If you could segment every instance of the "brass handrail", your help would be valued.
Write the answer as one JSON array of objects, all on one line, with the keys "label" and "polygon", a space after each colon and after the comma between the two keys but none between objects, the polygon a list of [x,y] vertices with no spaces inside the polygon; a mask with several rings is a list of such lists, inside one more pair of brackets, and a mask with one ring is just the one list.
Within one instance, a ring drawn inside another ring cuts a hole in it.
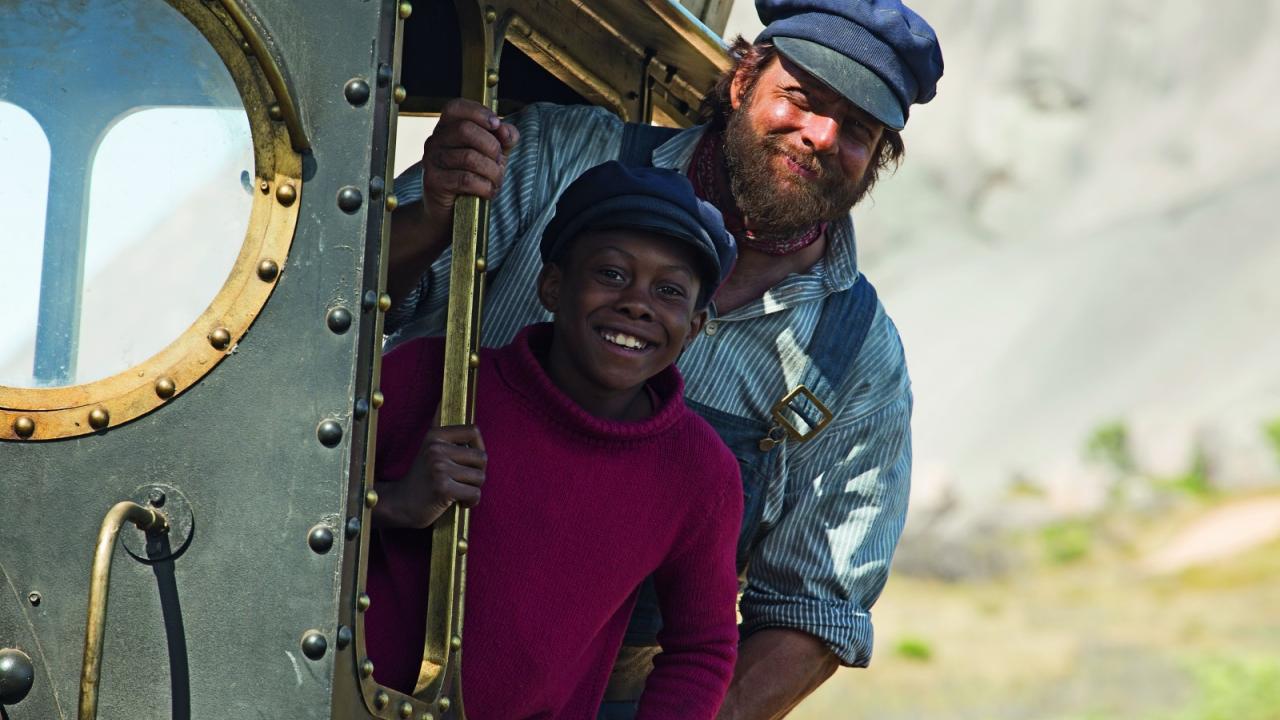
[{"label": "brass handrail", "polygon": [[[474,423],[475,380],[477,371],[489,204],[477,197],[460,197],[455,201],[449,298],[446,325],[442,396],[440,403],[440,422],[442,426]],[[469,510],[455,505],[433,524],[428,604],[423,663],[415,691],[416,698],[433,704],[443,717],[452,708],[451,717],[464,718],[460,664],[466,567],[465,549],[469,522]],[[495,104],[499,53],[504,22],[492,8],[481,9],[473,0],[455,0],[463,46],[462,95],[492,108]]]},{"label": "brass handrail", "polygon": [[130,501],[121,501],[111,508],[104,518],[100,528],[92,566],[77,720],[96,720],[103,643],[104,639],[111,564],[119,531],[126,521],[145,531],[166,532],[169,526],[168,519],[160,512]]}]

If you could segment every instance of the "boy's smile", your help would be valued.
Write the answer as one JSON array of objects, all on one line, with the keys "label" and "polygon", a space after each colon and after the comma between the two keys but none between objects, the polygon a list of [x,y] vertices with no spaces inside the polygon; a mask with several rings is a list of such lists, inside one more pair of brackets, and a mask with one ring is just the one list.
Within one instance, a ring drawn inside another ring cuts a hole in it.
[{"label": "boy's smile", "polygon": [[652,413],[647,395],[641,391],[645,382],[672,364],[690,340],[699,332],[707,314],[697,306],[702,284],[696,251],[684,241],[637,229],[586,231],[576,238],[566,257],[545,267],[539,281],[539,295],[545,307],[555,314],[553,339],[545,366],[549,376],[565,393],[594,415],[617,419],[638,419]]}]

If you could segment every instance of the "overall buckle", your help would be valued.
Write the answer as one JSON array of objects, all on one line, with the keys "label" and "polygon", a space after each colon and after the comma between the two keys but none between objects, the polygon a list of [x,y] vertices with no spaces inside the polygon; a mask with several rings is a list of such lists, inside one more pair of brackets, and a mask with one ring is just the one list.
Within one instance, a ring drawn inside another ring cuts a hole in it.
[{"label": "overall buckle", "polygon": [[[835,415],[805,385],[798,385],[771,408],[771,415],[777,428],[784,430],[787,437],[798,442],[806,442],[827,426]],[[783,412],[788,410],[800,418],[808,428],[802,429],[791,422]],[[802,401],[806,401],[813,408],[817,410],[819,417],[815,419],[807,412]],[[766,438],[770,443],[770,447],[780,442],[782,438]],[[765,441],[761,440],[762,447]]]}]

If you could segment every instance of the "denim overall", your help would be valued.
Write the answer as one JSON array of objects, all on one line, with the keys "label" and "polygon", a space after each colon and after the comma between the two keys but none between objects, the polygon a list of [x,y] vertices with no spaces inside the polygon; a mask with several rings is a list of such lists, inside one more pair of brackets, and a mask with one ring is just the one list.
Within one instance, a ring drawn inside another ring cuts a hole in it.
[{"label": "denim overall", "polygon": [[[742,527],[736,554],[736,566],[740,579],[745,580],[748,559],[756,545],[770,531],[783,488],[780,480],[771,483],[771,476],[778,470],[788,432],[772,417],[745,418],[688,400],[687,405],[710,423],[739,461],[744,495]],[[821,399],[840,386],[856,358],[876,313],[877,294],[864,276],[847,290],[828,295],[806,352],[812,363],[802,375],[807,387],[814,390]],[[649,578],[640,585],[637,603],[624,638],[623,646],[597,720],[631,720],[636,714],[639,695],[658,649],[657,635],[662,625],[653,579]],[[672,129],[628,123],[624,130],[619,161],[630,166],[651,165],[651,152],[678,131]],[[790,409],[812,428],[816,421],[801,407],[793,404]],[[773,517],[765,517],[766,505],[774,505],[770,513]],[[776,497],[766,498],[771,491]]]}]

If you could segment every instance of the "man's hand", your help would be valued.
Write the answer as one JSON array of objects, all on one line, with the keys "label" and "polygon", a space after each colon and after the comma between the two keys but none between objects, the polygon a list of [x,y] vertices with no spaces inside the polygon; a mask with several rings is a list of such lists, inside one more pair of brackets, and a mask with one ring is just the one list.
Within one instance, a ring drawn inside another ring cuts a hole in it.
[{"label": "man's hand", "polygon": [[426,140],[421,165],[423,173],[423,199],[401,206],[393,213],[388,276],[388,290],[394,301],[400,301],[415,285],[422,274],[450,243],[454,204],[459,196],[476,196],[491,200],[499,189],[506,169],[507,155],[518,141],[519,134],[514,126],[501,122],[496,114],[483,105],[469,100],[455,99],[447,102],[431,136]]},{"label": "man's hand", "polygon": [[804,632],[782,628],[767,628],[753,633],[742,642],[731,686],[717,718],[721,720],[774,720],[784,717],[831,676],[839,666],[837,658],[822,641]]},{"label": "man's hand", "polygon": [[397,528],[427,528],[455,503],[465,507],[474,507],[480,500],[487,459],[480,433],[474,424],[433,428],[428,431],[413,465],[407,474],[395,482],[379,482],[376,487],[380,500],[373,510],[375,522],[382,527]]},{"label": "man's hand", "polygon": [[433,133],[425,142],[422,164],[423,172],[423,211],[429,216],[441,217],[451,215],[457,196],[464,195],[492,199],[500,185],[506,168],[506,155],[516,144],[519,133],[513,125],[501,123],[496,114],[480,103],[463,99],[453,99],[446,104]]}]

